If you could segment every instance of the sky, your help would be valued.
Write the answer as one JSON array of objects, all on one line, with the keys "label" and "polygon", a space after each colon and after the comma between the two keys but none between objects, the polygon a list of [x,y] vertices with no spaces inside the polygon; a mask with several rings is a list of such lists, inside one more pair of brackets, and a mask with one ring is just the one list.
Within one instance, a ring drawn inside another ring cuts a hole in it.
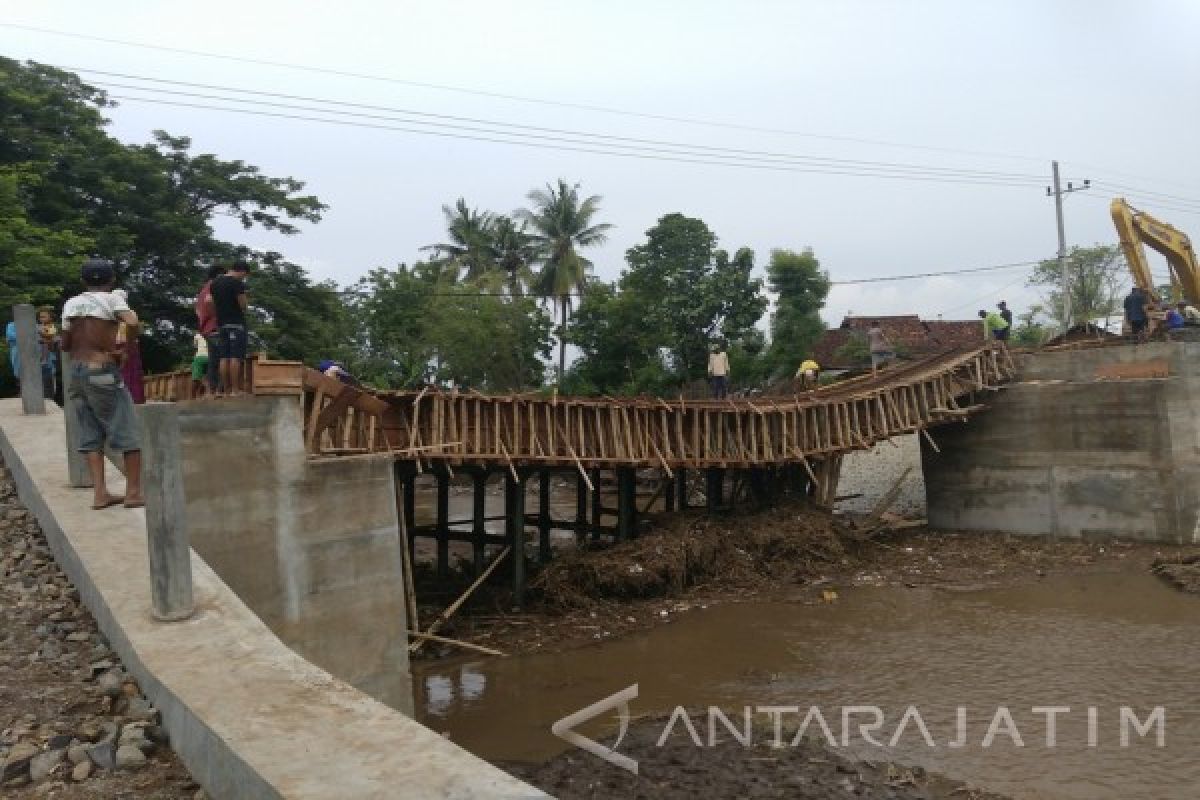
[{"label": "sky", "polygon": [[[228,95],[228,91],[144,82],[148,77],[646,141],[622,155],[554,149],[564,143],[526,138],[518,145],[366,127],[363,123],[507,139],[515,137],[412,124],[415,118],[363,119],[344,125],[124,100],[109,112],[112,133],[125,142],[144,143],[155,129],[191,136],[194,150],[258,165],[268,175],[297,177],[329,207],[322,221],[290,237],[217,225],[230,240],[279,251],[320,278],[349,284],[372,268],[418,260],[421,246],[444,240],[442,207],[463,196],[471,206],[506,213],[524,205],[528,190],[562,178],[602,197],[599,220],[615,225],[608,242],[589,253],[601,279],[618,278],[628,249],[662,216],[676,211],[705,220],[725,248],[751,247],[761,276],[772,249],[812,249],[834,282],[980,267],[1052,258],[1057,248],[1054,202],[1047,194],[1052,158],[1061,162],[1063,182],[1092,184],[1064,198],[1067,246],[1116,243],[1107,203],[1118,195],[1185,230],[1200,230],[1200,47],[1200,2],[1148,0],[1137,5],[1106,0],[711,2],[704,0],[524,2],[225,2],[10,0],[0,18],[0,54],[74,69],[115,95],[228,106],[228,102],[161,94],[162,89]],[[965,318],[1003,298],[1018,314],[1039,300],[1022,267],[929,278],[834,286],[823,316],[833,326],[846,314]],[[328,114],[267,106],[298,101],[259,96],[251,110],[329,118]],[[579,150],[609,149],[617,139],[593,140]]]}]

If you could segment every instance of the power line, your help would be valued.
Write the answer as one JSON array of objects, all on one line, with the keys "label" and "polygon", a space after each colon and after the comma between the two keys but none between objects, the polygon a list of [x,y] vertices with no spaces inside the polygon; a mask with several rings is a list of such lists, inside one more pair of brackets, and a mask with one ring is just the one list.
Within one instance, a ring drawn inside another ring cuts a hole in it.
[{"label": "power line", "polygon": [[[165,79],[79,67],[62,67],[76,72],[135,80],[145,82],[250,95],[256,98],[265,97],[426,118],[451,122],[428,122],[404,119],[398,120],[409,123],[481,131],[476,127],[458,125],[450,123],[468,123],[496,128],[536,132],[519,134],[540,138],[542,133],[606,140],[616,146],[661,146],[673,149],[696,150],[723,157],[754,157],[758,160],[781,160],[861,168],[915,171],[959,177],[975,177],[991,179],[1042,181],[1044,176],[1037,174],[968,169],[896,162],[848,159],[727,147],[607,134],[506,122],[474,117],[434,113],[411,109],[217,85]],[[261,100],[109,82],[108,87],[211,100],[245,103],[366,118],[392,120],[396,117],[295,105],[291,103],[265,103]],[[508,130],[486,132],[513,133]]]},{"label": "power line", "polygon": [[347,78],[415,87],[531,104],[573,109],[606,114],[734,130],[784,135],[831,141],[1005,159],[1036,161],[1043,160],[1026,155],[897,142],[870,138],[827,134],[751,125],[699,118],[650,113],[599,105],[554,100],[475,89],[467,87],[417,81],[381,75],[247,57],[112,38],[15,23],[0,22],[1,27],[83,40],[226,61],[272,67]]},{"label": "power line", "polygon": [[1142,196],[1161,198],[1176,205],[1195,205],[1200,211],[1200,199],[1189,198],[1178,195],[1171,194],[1142,189],[1128,185],[1104,181],[1097,181],[1096,183],[1113,188],[1119,191],[1127,192]]},{"label": "power line", "polygon": [[1010,263],[914,274],[844,280],[830,282],[834,286],[853,285],[906,280],[964,274],[1029,267],[1042,263],[1042,259]]},{"label": "power line", "polygon": [[925,182],[965,184],[969,185],[1029,188],[1029,183],[981,179],[960,179],[950,176],[881,172],[877,170],[842,170],[814,168],[799,165],[785,166],[778,163],[749,163],[696,158],[687,158],[682,156],[600,148],[617,146],[598,143],[588,147],[580,147],[564,144],[532,142],[517,138],[497,138],[501,136],[518,136],[514,134],[500,134],[489,136],[379,124],[258,110],[127,95],[111,95],[112,98],[127,101],[224,112],[263,117],[314,122],[357,128],[412,133],[440,137],[513,145],[539,149],[547,149],[673,162],[785,172],[896,179]]}]

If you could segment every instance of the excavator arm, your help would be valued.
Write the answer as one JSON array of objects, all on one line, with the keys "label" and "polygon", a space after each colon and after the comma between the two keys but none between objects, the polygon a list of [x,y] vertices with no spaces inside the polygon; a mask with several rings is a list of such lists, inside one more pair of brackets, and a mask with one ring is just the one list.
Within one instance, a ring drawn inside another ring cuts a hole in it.
[{"label": "excavator arm", "polygon": [[1188,236],[1176,228],[1130,206],[1124,198],[1115,198],[1110,205],[1111,214],[1120,239],[1121,246],[1136,284],[1153,297],[1157,296],[1150,268],[1146,258],[1144,244],[1166,257],[1170,269],[1173,287],[1191,304],[1200,306],[1200,263]]}]

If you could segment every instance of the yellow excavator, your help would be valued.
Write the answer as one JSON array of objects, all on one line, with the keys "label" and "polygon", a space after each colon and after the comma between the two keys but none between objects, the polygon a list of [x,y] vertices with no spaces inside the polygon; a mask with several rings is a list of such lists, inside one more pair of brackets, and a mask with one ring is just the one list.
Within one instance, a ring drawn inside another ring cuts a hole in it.
[{"label": "yellow excavator", "polygon": [[1111,214],[1120,239],[1121,246],[1136,284],[1157,302],[1159,300],[1143,245],[1147,245],[1165,257],[1171,272],[1172,293],[1192,305],[1200,306],[1200,264],[1188,236],[1176,228],[1132,207],[1124,198],[1115,198],[1110,205]]}]

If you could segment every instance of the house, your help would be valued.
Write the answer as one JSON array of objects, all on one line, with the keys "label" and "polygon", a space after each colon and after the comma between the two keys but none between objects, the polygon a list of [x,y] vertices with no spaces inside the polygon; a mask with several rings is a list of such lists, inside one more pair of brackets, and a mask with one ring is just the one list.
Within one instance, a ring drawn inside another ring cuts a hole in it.
[{"label": "house", "polygon": [[845,317],[839,327],[826,331],[813,347],[813,358],[826,369],[850,368],[863,366],[865,360],[848,359],[838,352],[857,337],[865,342],[867,329],[877,320],[888,338],[902,355],[909,357],[921,357],[977,344],[984,338],[981,320],[921,320],[918,315],[913,315]]}]

